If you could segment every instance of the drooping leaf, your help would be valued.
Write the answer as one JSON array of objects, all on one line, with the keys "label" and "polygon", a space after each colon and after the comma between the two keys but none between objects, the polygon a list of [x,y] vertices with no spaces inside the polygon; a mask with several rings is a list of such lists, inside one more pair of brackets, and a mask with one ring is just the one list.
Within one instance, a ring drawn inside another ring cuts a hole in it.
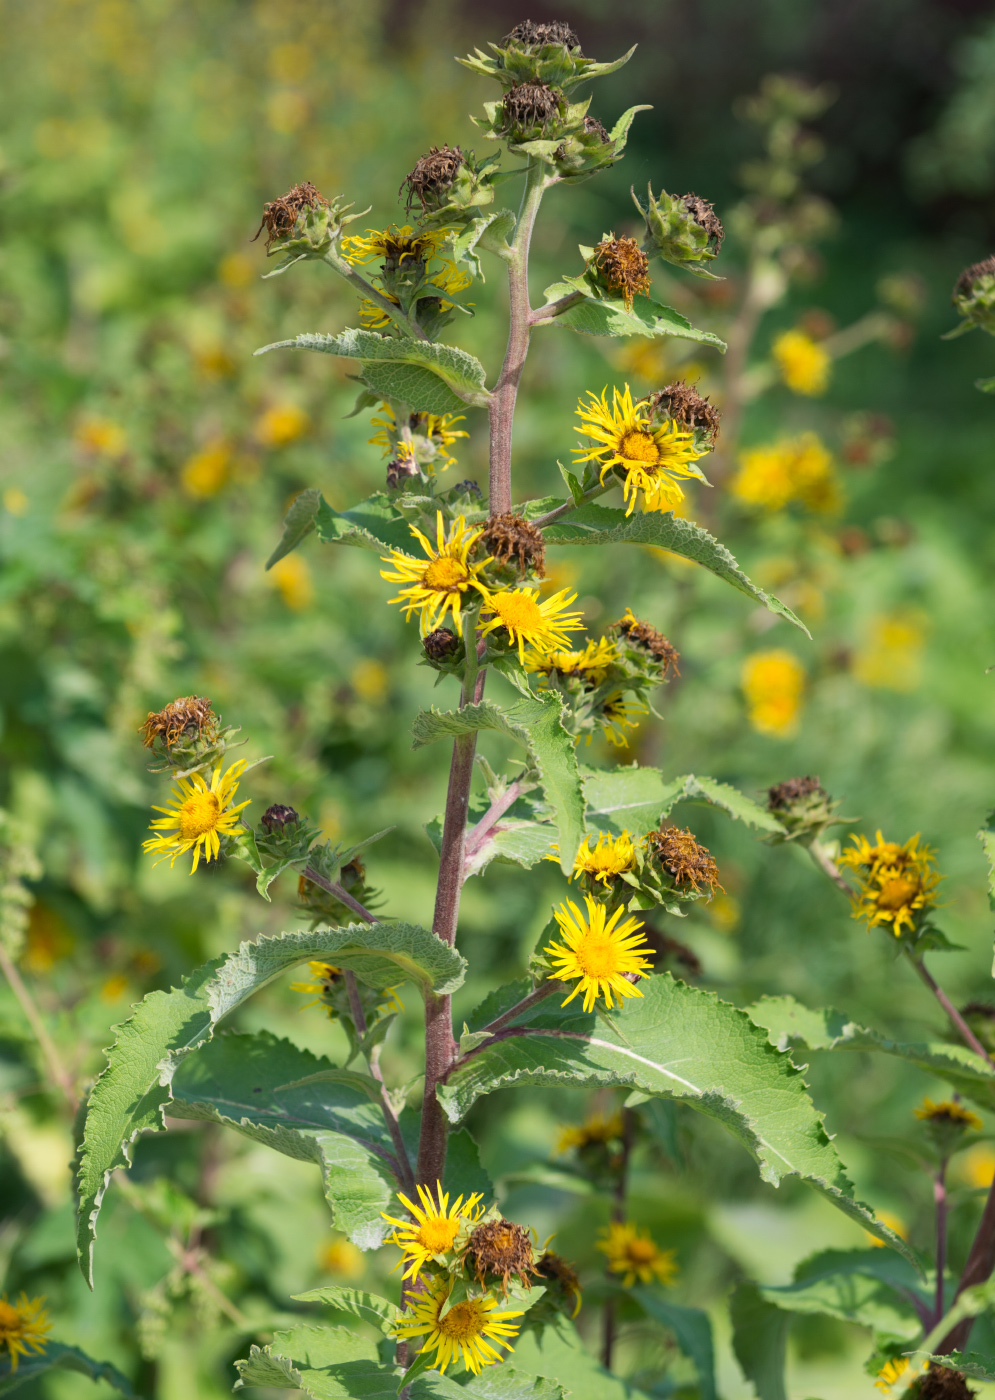
[{"label": "drooping leaf", "polygon": [[744,1375],[753,1385],[758,1400],[788,1400],[784,1376],[789,1315],[765,1301],[755,1283],[744,1282],[737,1287],[730,1300],[730,1311],[733,1328],[732,1344],[735,1355]]},{"label": "drooping leaf", "polygon": [[442,414],[459,411],[464,405],[485,406],[490,399],[485,387],[485,369],[475,357],[455,346],[392,336],[382,336],[373,331],[353,328],[336,335],[306,333],[289,340],[270,344],[256,351],[257,356],[279,348],[312,350],[361,361],[361,376],[371,390],[384,399],[394,399],[406,404],[410,410]]},{"label": "drooping leaf", "polygon": [[[820,1191],[845,1214],[913,1260],[906,1244],[875,1220],[871,1210],[853,1198],[853,1189],[796,1067],[743,1012],[709,992],[685,985],[666,974],[645,978],[640,984],[641,995],[613,1014],[617,1029],[590,1015],[557,1005],[550,997],[457,1063],[437,1092],[450,1120],[457,1123],[481,1095],[510,1085],[625,1085],[640,1093],[670,1097],[715,1118],[743,1144],[757,1160],[762,1178],[773,1185],[795,1175]],[[483,1023],[475,1016],[470,1029],[479,1029]]]},{"label": "drooping leaf", "polygon": [[293,551],[315,529],[315,519],[323,499],[320,491],[314,488],[309,488],[300,493],[293,501],[285,518],[282,538],[266,562],[265,569],[269,570],[281,559]]},{"label": "drooping leaf", "polygon": [[546,288],[544,294],[547,306],[573,294],[581,298],[554,317],[548,324],[566,326],[581,333],[598,336],[670,336],[712,346],[724,352],[727,345],[714,333],[698,329],[680,313],[648,296],[639,294],[633,297],[631,308],[627,308],[623,298],[610,296],[594,286],[588,278],[582,274],[575,277],[566,277]]},{"label": "drooping leaf", "polygon": [[666,780],[657,769],[634,766],[607,770],[582,767],[581,772],[588,809],[587,820],[589,830],[609,830],[618,834],[627,828],[632,834],[650,831],[669,815],[678,802],[685,800],[715,806],[734,818],[765,831],[780,832],[783,828],[772,814],[736,789],[713,778],[686,775]]},{"label": "drooping leaf", "polygon": [[569,874],[584,833],[584,801],[574,741],[562,724],[563,706],[559,697],[551,693],[529,698],[525,696],[504,708],[487,701],[455,711],[422,711],[416,716],[412,729],[415,749],[442,738],[487,730],[506,734],[525,746],[537,770],[544,795],[555,816],[561,868]]},{"label": "drooping leaf", "polygon": [[692,1361],[698,1372],[700,1400],[716,1400],[716,1389],[714,1369],[714,1347],[711,1322],[707,1313],[700,1309],[674,1304],[658,1286],[639,1285],[630,1290],[630,1295],[649,1316],[672,1332],[682,1353]]},{"label": "drooping leaf", "polygon": [[376,493],[365,501],[343,512],[336,511],[321,499],[313,522],[320,539],[325,542],[364,548],[381,555],[387,550],[398,549],[409,553],[417,546],[406,523],[398,516],[385,493]]},{"label": "drooping leaf", "polygon": [[915,1296],[927,1309],[932,1303],[916,1271],[908,1261],[891,1251],[870,1248],[862,1250],[823,1250],[803,1261],[796,1268],[793,1282],[787,1285],[758,1287],[758,1293],[766,1302],[788,1312],[829,1316],[870,1328],[879,1336],[910,1340],[922,1335],[922,1321],[910,1299]]},{"label": "drooping leaf", "polygon": [[776,615],[783,617],[808,635],[808,629],[786,605],[754,584],[740,568],[730,551],[694,522],[677,517],[671,512],[634,513],[628,516],[620,509],[587,504],[545,527],[542,532],[547,543],[553,545],[639,544],[661,548],[698,563]]},{"label": "drooping leaf", "polygon": [[959,1092],[987,1109],[995,1109],[995,1070],[967,1047],[956,1043],[909,1043],[897,1042],[853,1022],[845,1014],[830,1008],[810,1010],[790,996],[765,997],[745,1010],[754,1023],[767,1029],[772,1044],[783,1050],[794,1047],[815,1051],[874,1050],[897,1057],[947,1081]]},{"label": "drooping leaf", "polygon": [[21,1356],[17,1370],[12,1370],[8,1360],[0,1361],[0,1395],[9,1395],[21,1385],[33,1381],[53,1370],[69,1370],[80,1374],[95,1382],[104,1381],[121,1394],[134,1400],[134,1392],[128,1379],[110,1363],[95,1361],[79,1348],[48,1340],[42,1353]]},{"label": "drooping leaf", "polygon": [[294,1301],[322,1303],[339,1312],[343,1312],[375,1326],[387,1334],[391,1325],[399,1315],[398,1307],[385,1298],[356,1289],[332,1285],[326,1285],[295,1296]]}]

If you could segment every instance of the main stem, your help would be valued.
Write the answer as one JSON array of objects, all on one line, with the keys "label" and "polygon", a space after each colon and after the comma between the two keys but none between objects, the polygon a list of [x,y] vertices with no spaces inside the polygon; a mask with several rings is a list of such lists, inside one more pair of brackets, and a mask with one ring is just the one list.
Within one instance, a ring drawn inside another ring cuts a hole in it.
[{"label": "main stem", "polygon": [[[611,1218],[613,1222],[621,1224],[625,1221],[629,1162],[633,1144],[635,1128],[635,1114],[631,1109],[623,1108],[623,1125],[622,1152],[613,1195]],[[605,1303],[603,1313],[602,1364],[607,1371],[611,1369],[616,1331],[615,1301],[609,1296]]]}]

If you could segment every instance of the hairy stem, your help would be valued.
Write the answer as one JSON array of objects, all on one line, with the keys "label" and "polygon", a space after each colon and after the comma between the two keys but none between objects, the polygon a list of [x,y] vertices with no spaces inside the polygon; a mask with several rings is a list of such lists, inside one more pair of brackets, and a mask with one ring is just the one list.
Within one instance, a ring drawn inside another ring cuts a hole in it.
[{"label": "hairy stem", "polygon": [[389,315],[392,321],[415,339],[426,341],[430,338],[422,327],[410,317],[404,314],[398,306],[351,267],[349,263],[339,254],[330,248],[323,256],[323,260],[330,266],[360,294],[371,301]]},{"label": "hairy stem", "polygon": [[909,960],[926,985],[932,992],[966,1045],[995,1069],[995,1062],[964,1020],[947,995],[926,968],[922,958],[917,958],[913,953],[907,952]]},{"label": "hairy stem", "polygon": [[40,1048],[50,1080],[64,1095],[71,1111],[74,1115],[79,1104],[73,1077],[63,1064],[58,1051],[44,1023],[36,1005],[13,960],[5,948],[0,943],[0,967],[30,1025]]},{"label": "hairy stem", "polygon": [[529,345],[531,312],[528,285],[528,257],[531,238],[539,205],[548,180],[541,162],[530,163],[526,175],[526,184],[515,235],[509,259],[509,334],[504,362],[490,402],[490,461],[489,506],[492,516],[511,510],[511,464],[513,420],[519,384]]},{"label": "hairy stem", "polygon": [[329,881],[309,865],[304,868],[303,874],[306,879],[317,885],[335,898],[369,924],[376,924],[379,920],[356,900],[338,883]]},{"label": "hairy stem", "polygon": [[543,982],[524,998],[482,1029],[485,1033],[494,1035],[536,1005],[551,995],[566,989],[566,984],[554,979],[549,979]]},{"label": "hairy stem", "polygon": [[[959,1281],[954,1302],[967,1288],[986,1282],[990,1277],[995,1266],[995,1181],[993,1181],[985,1205],[980,1223],[963,1272]],[[937,1355],[946,1355],[953,1351],[964,1350],[975,1318],[968,1317],[957,1324],[935,1349]]]},{"label": "hairy stem", "polygon": [[942,1158],[934,1183],[934,1198],[936,1214],[936,1277],[935,1314],[931,1325],[936,1326],[944,1316],[944,1278],[946,1265],[948,1200],[945,1182],[947,1159]]},{"label": "hairy stem", "polygon": [[849,898],[852,894],[852,890],[826,850],[817,839],[813,838],[807,847],[814,864]]}]

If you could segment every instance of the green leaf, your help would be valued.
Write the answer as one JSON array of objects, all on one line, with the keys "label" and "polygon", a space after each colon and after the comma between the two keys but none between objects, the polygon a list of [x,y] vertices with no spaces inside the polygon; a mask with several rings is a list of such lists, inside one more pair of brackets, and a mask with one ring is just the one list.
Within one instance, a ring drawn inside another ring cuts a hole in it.
[{"label": "green leaf", "polygon": [[494,731],[508,735],[525,746],[537,770],[545,797],[555,816],[561,869],[568,874],[572,871],[575,855],[584,834],[584,802],[574,740],[562,724],[563,704],[554,693],[528,698],[524,697],[503,709],[490,702],[467,706],[457,711],[422,711],[415,718],[413,726],[414,748],[419,748],[438,739],[482,731]]},{"label": "green leaf", "polygon": [[321,499],[314,521],[319,538],[324,542],[348,545],[368,549],[380,555],[387,549],[397,549],[410,553],[414,542],[408,525],[398,515],[385,493],[376,493],[365,501],[344,512],[338,512]]},{"label": "green leaf", "polygon": [[995,1381],[995,1358],[972,1352],[964,1353],[955,1351],[948,1354],[936,1355],[920,1352],[916,1353],[916,1361],[929,1361],[948,1368],[960,1371],[968,1380]]},{"label": "green leaf", "polygon": [[765,808],[729,785],[710,777],[688,776],[675,780],[683,785],[678,799],[702,803],[719,808],[736,820],[740,820],[753,828],[782,835],[784,829],[776,817]]},{"label": "green leaf", "polygon": [[745,1281],[737,1287],[730,1300],[730,1311],[733,1328],[732,1344],[736,1358],[746,1378],[753,1384],[758,1400],[788,1400],[784,1376],[789,1316],[766,1302],[755,1284]]},{"label": "green leaf", "polygon": [[589,830],[640,833],[651,830],[670,814],[674,806],[682,800],[701,802],[720,808],[732,817],[760,830],[781,832],[783,828],[773,815],[734,788],[713,778],[688,775],[666,780],[657,769],[634,766],[609,770],[580,767],[588,807],[587,820]]},{"label": "green leaf", "polygon": [[985,379],[980,379],[975,381],[975,387],[982,392],[990,394],[995,394],[995,377]]},{"label": "green leaf", "polygon": [[12,1370],[8,1362],[0,1362],[0,1395],[10,1394],[22,1384],[32,1381],[54,1369],[75,1371],[95,1382],[104,1381],[124,1396],[134,1398],[134,1392],[128,1379],[115,1367],[109,1363],[95,1361],[78,1348],[53,1341],[48,1341],[42,1354],[21,1356],[16,1372]]},{"label": "green leaf", "polygon": [[743,1012],[709,992],[687,986],[666,974],[641,981],[642,995],[617,1012],[617,1029],[590,1015],[542,1002],[488,1045],[478,1048],[456,1064],[437,1094],[450,1120],[459,1121],[480,1096],[507,1085],[625,1085],[640,1092],[676,1099],[717,1120],[750,1151],[758,1162],[762,1179],[773,1185],[795,1175],[821,1192],[852,1219],[914,1261],[908,1246],[875,1220],[871,1210],[853,1199],[853,1190],[796,1066],[770,1044],[764,1032]]},{"label": "green leaf", "polygon": [[300,1390],[313,1400],[393,1400],[400,1372],[384,1365],[378,1358],[375,1341],[358,1335],[352,1329],[299,1326],[287,1332],[277,1332],[269,1345],[263,1348],[253,1345],[248,1358],[234,1362],[240,1377],[235,1389],[251,1386]]},{"label": "green leaf", "polygon": [[292,552],[315,529],[315,518],[323,501],[321,492],[313,488],[309,488],[300,493],[293,501],[284,520],[284,528],[281,540],[267,561],[265,567],[267,571],[281,559]]},{"label": "green leaf", "polygon": [[565,1392],[562,1386],[550,1379],[525,1373],[514,1365],[515,1355],[508,1362],[485,1368],[477,1377],[469,1377],[464,1385],[453,1383],[452,1400],[459,1400],[462,1396],[467,1400],[563,1400]]},{"label": "green leaf", "polygon": [[485,387],[485,369],[475,357],[455,346],[392,336],[383,336],[369,330],[349,329],[337,335],[305,333],[291,340],[270,344],[254,352],[258,355],[280,348],[308,349],[361,361],[362,378],[371,390],[384,399],[396,399],[406,404],[410,410],[441,414],[457,411],[466,404],[479,407],[486,406],[490,398]]},{"label": "green leaf", "polygon": [[[987,884],[988,900],[990,909],[995,910],[995,809],[986,814],[985,825],[977,832],[978,838],[982,845],[987,865]],[[995,976],[995,962],[993,962],[993,976]]]},{"label": "green leaf", "polygon": [[714,1349],[711,1322],[706,1312],[700,1309],[677,1305],[669,1300],[658,1287],[638,1286],[629,1291],[631,1296],[648,1315],[672,1332],[682,1353],[690,1359],[697,1369],[699,1381],[699,1400],[717,1400],[714,1370]]},{"label": "green leaf", "polygon": [[790,996],[765,997],[745,1010],[752,1020],[768,1031],[771,1043],[781,1050],[797,1047],[812,1051],[875,1050],[900,1058],[947,1081],[959,1092],[989,1110],[995,1110],[995,1070],[967,1047],[954,1043],[909,1043],[897,1042],[853,1022],[845,1014],[830,1008],[810,1010]]},{"label": "green leaf", "polygon": [[698,563],[777,615],[783,617],[809,635],[807,628],[787,606],[755,585],[740,568],[730,551],[694,522],[677,517],[671,512],[634,513],[628,516],[620,509],[588,504],[573,511],[567,516],[543,528],[546,543],[553,545],[639,544],[662,548]]},{"label": "green leaf", "polygon": [[293,1295],[296,1302],[318,1302],[372,1324],[388,1335],[390,1326],[400,1314],[399,1308],[388,1300],[377,1295],[351,1288],[331,1285],[314,1289],[299,1295]]},{"label": "green leaf", "polygon": [[877,1334],[885,1337],[912,1340],[922,1335],[922,1322],[909,1297],[918,1298],[927,1309],[933,1301],[923,1290],[917,1272],[908,1261],[889,1250],[870,1248],[862,1250],[824,1250],[798,1264],[793,1283],[782,1286],[759,1286],[758,1293],[769,1304],[793,1313],[825,1315],[870,1328]]},{"label": "green leaf", "polygon": [[542,1328],[541,1335],[531,1331],[521,1334],[516,1344],[513,1359],[516,1370],[560,1384],[572,1400],[635,1400],[645,1394],[604,1369],[588,1351],[572,1323],[562,1317]]},{"label": "green leaf", "polygon": [[478,252],[479,247],[503,257],[510,250],[507,240],[515,227],[516,217],[511,209],[502,208],[477,216],[466,226],[452,242],[453,260],[467,262],[476,278],[485,279]]},{"label": "green leaf", "polygon": [[594,288],[585,276],[567,277],[546,288],[544,294],[548,305],[572,294],[579,294],[584,298],[560,313],[546,324],[563,325],[585,334],[600,336],[669,336],[710,345],[724,352],[727,344],[713,333],[697,329],[679,312],[645,295],[636,295],[629,310],[621,297],[611,297]]}]

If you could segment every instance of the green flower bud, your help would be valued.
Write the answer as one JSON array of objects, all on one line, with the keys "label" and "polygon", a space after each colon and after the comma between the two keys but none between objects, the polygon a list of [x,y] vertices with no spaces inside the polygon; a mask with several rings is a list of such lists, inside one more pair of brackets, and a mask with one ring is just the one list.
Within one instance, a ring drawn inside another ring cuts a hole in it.
[{"label": "green flower bud", "polygon": [[[815,777],[805,776],[786,780],[769,789],[767,807],[785,829],[785,840],[816,840],[831,825],[845,820],[836,815],[839,803],[832,800]],[[774,841],[779,842],[782,838],[777,836]]]},{"label": "green flower bud", "polygon": [[645,209],[632,190],[633,199],[646,224],[646,237],[642,246],[649,253],[655,253],[669,263],[685,268],[699,277],[714,278],[704,265],[717,256],[724,236],[723,226],[714,212],[712,204],[691,192],[680,198],[661,191],[659,198],[655,198],[650,184],[648,191],[648,201]]},{"label": "green flower bud", "polygon": [[320,829],[312,826],[291,807],[281,804],[273,804],[262,815],[256,834],[256,845],[259,850],[280,860],[303,860],[308,854],[311,843]]},{"label": "green flower bud", "polygon": [[957,282],[952,297],[953,306],[964,319],[958,330],[966,330],[978,327],[995,336],[995,256],[991,256],[963,270]]},{"label": "green flower bud", "polygon": [[458,62],[480,75],[494,78],[507,88],[524,83],[549,84],[567,91],[581,83],[617,71],[631,56],[635,48],[613,63],[599,63],[583,55],[578,37],[566,22],[537,23],[527,20],[517,25],[500,45],[490,44],[491,55],[478,50]]}]

